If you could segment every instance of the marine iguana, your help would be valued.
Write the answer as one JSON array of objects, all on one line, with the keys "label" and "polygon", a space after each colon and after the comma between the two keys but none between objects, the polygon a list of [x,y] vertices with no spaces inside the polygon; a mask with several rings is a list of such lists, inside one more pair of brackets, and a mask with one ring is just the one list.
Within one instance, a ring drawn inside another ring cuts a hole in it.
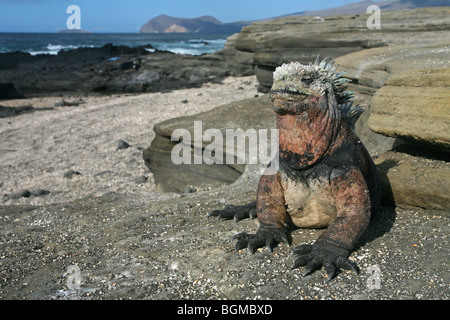
[{"label": "marine iguana", "polygon": [[320,62],[318,56],[314,64],[303,65],[298,62],[284,64],[276,69],[273,76],[274,80],[270,95],[276,115],[276,126],[279,131],[279,171],[273,175],[262,175],[258,185],[256,202],[241,206],[228,206],[223,210],[212,211],[209,216],[216,216],[220,219],[233,219],[237,221],[245,217],[254,217],[255,207],[260,226],[255,234],[240,233],[234,236],[237,241],[235,248],[239,250],[247,247],[252,254],[259,248],[267,246],[270,251],[281,242],[291,244],[292,239],[289,226],[300,228],[327,228],[312,245],[304,244],[294,248],[295,259],[291,269],[306,265],[302,276],[308,275],[323,266],[327,274],[329,280],[333,278],[338,267],[358,273],[357,266],[348,259],[358,240],[366,229],[372,215],[380,208],[381,188],[375,164],[354,131],[354,124],[364,110],[361,106],[352,106],[353,92],[347,91],[346,83],[351,81],[344,77],[345,72],[335,72],[337,67],[327,58]]}]

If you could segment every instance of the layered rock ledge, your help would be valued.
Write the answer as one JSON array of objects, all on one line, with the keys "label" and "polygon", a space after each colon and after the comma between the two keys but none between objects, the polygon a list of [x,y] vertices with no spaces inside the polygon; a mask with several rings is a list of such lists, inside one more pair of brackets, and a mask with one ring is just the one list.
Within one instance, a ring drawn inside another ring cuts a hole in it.
[{"label": "layered rock ledge", "polygon": [[437,68],[435,69],[409,70],[391,76],[382,87],[376,93],[372,101],[372,111],[369,121],[369,125],[371,129],[384,135],[435,147],[445,152],[450,152],[450,68]]},{"label": "layered rock ledge", "polygon": [[365,49],[396,44],[425,44],[441,39],[448,39],[448,17],[450,13],[450,8],[445,7],[405,10],[383,11],[381,19],[381,29],[370,30],[367,26],[367,20],[370,14],[345,15],[338,15],[323,17],[309,17],[295,16],[275,19],[268,21],[257,22],[243,28],[236,42],[236,49],[251,53],[261,91],[267,92],[272,84],[272,74],[275,68],[283,63],[294,61],[305,63],[312,62],[319,53],[322,57],[336,58],[349,53]]}]

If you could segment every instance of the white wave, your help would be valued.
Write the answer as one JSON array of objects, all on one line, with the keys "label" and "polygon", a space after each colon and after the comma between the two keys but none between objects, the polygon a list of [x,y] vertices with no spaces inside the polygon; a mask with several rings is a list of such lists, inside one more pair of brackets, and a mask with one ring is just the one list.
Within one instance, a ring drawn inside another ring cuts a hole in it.
[{"label": "white wave", "polygon": [[158,43],[151,44],[159,50],[172,52],[176,54],[191,55],[195,55],[193,56],[211,53],[221,49],[216,46],[208,46],[202,43],[188,42],[181,42],[177,43],[164,43],[156,44]]},{"label": "white wave", "polygon": [[203,54],[203,52],[199,52],[198,50],[186,48],[167,48],[166,50],[176,54],[193,55],[199,55]]},{"label": "white wave", "polygon": [[205,46],[205,44],[201,43],[196,43],[188,45],[193,48],[204,48]]},{"label": "white wave", "polygon": [[73,49],[77,48],[77,46],[71,45],[65,45],[67,46],[61,45],[56,45],[48,44],[46,48],[50,51],[57,51],[65,49]]},{"label": "white wave", "polygon": [[92,48],[96,46],[92,45],[65,45],[51,44],[51,43],[46,46],[46,50],[31,51],[27,51],[32,55],[45,54],[56,55],[62,50],[71,50],[76,49],[81,47],[85,47]]},{"label": "white wave", "polygon": [[29,54],[33,56],[37,55],[42,54],[57,55],[59,51],[60,50],[54,50],[52,51],[28,51]]}]

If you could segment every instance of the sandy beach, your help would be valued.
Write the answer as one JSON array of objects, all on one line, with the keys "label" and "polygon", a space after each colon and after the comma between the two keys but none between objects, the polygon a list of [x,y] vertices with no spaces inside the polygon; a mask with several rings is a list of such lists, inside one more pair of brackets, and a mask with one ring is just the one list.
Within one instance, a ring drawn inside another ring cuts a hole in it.
[{"label": "sandy beach", "polygon": [[[1,101],[1,105],[7,107],[32,106],[36,111],[12,117],[0,118],[0,194],[5,205],[17,205],[21,204],[42,205],[61,203],[90,196],[98,197],[111,192],[136,194],[144,199],[152,196],[154,189],[152,174],[144,164],[142,157],[142,150],[148,147],[154,137],[153,126],[157,123],[167,119],[206,111],[233,101],[254,97],[257,93],[257,82],[254,76],[247,77],[229,77],[220,83],[207,83],[198,88],[184,89],[163,93],[98,95],[84,95],[70,94],[33,97],[34,98]],[[67,102],[79,102],[78,106],[55,106],[63,100]],[[129,148],[118,150],[118,140],[122,140],[130,144]],[[51,193],[39,196],[32,195],[35,190],[45,190]],[[22,197],[24,189],[30,191],[32,196]]]}]

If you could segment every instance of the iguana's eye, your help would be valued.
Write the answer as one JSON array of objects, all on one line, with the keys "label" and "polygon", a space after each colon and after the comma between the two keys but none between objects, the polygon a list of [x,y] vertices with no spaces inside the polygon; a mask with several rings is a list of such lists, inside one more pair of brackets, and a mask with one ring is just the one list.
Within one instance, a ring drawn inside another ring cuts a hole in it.
[{"label": "iguana's eye", "polygon": [[304,77],[303,76],[301,80],[304,84],[309,85],[312,83],[313,79],[311,77],[307,76]]}]

